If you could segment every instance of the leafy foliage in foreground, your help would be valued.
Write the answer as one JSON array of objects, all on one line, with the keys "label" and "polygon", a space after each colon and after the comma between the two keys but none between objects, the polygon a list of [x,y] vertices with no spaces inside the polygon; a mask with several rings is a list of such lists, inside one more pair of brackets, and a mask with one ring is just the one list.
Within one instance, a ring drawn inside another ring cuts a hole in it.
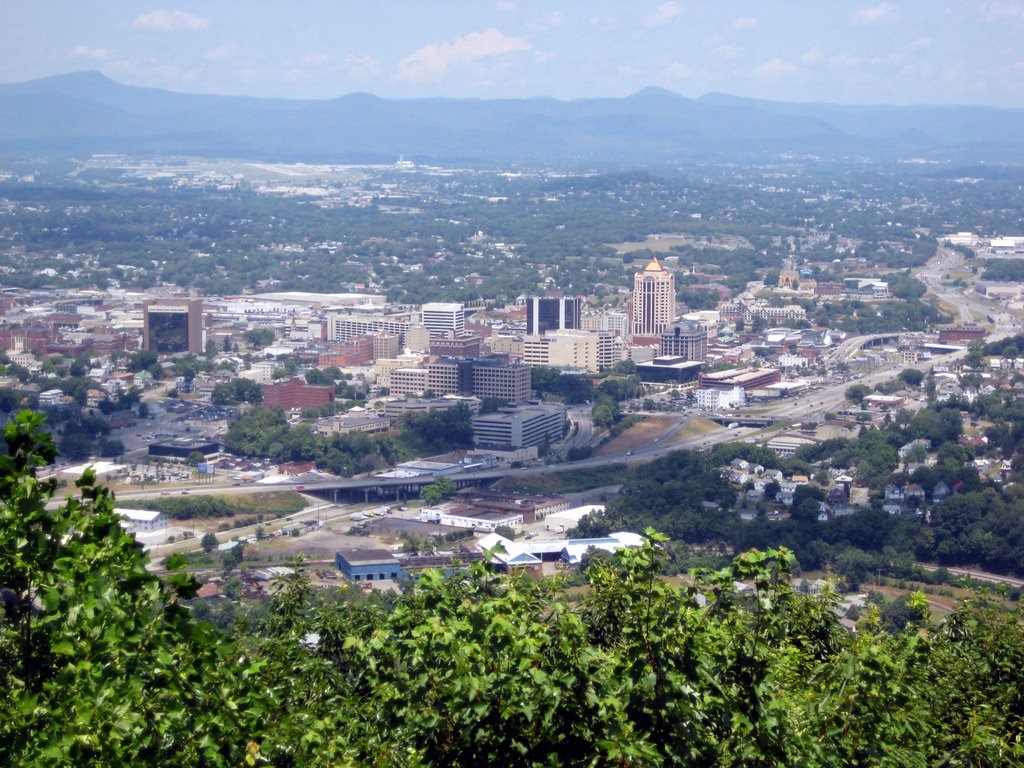
[{"label": "leafy foliage in foreground", "polygon": [[[147,557],[112,515],[112,498],[84,477],[79,496],[47,512],[54,485],[34,478],[34,468],[53,455],[53,446],[31,414],[22,414],[5,429],[10,455],[0,459],[0,579],[5,605],[0,627],[0,764],[25,766],[428,766],[499,766],[1011,765],[1024,761],[1024,631],[1018,619],[966,604],[941,627],[927,627],[915,602],[916,621],[900,634],[884,633],[873,616],[852,639],[836,622],[830,599],[799,596],[787,584],[792,555],[785,550],[745,553],[721,571],[695,573],[692,583],[679,589],[660,579],[662,536],[649,532],[645,546],[590,568],[591,588],[582,601],[571,604],[553,582],[494,575],[483,563],[451,576],[431,571],[392,605],[364,600],[331,605],[315,598],[301,568],[282,582],[263,616],[231,637],[195,620],[181,601],[194,595],[195,583],[178,573],[163,581],[145,570]],[[735,580],[755,585],[752,595],[737,594]]]}]

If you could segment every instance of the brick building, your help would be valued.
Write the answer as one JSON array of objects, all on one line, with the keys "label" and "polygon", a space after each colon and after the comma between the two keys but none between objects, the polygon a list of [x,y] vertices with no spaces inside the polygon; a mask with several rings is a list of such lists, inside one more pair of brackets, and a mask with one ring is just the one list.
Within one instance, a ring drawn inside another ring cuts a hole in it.
[{"label": "brick building", "polygon": [[281,407],[286,410],[295,409],[317,408],[335,399],[335,387],[327,386],[309,385],[300,378],[294,378],[282,383],[263,385],[263,404],[265,408]]}]

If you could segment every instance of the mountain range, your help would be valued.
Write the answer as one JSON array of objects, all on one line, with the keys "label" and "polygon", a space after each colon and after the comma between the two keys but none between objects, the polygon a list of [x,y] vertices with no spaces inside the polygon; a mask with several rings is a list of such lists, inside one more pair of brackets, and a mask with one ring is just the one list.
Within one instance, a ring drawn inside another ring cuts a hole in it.
[{"label": "mountain range", "polygon": [[413,161],[480,164],[521,162],[566,165],[623,164],[766,159],[788,154],[829,158],[926,159],[966,162],[1024,162],[1024,109],[960,106],[847,106],[825,103],[789,103],[710,94],[694,99],[653,87],[623,98],[597,98],[566,101],[551,99],[385,99],[361,92],[327,100],[297,100],[190,94],[120,84],[93,70],[0,86],[0,153],[21,155],[40,153],[145,153],[318,162],[393,162],[401,153]]}]

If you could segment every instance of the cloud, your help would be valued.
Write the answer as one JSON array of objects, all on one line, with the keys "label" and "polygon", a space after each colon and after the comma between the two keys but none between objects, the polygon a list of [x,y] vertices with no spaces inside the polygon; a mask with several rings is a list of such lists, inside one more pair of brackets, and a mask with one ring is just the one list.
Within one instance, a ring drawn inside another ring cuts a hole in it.
[{"label": "cloud", "polygon": [[882,2],[879,5],[863,8],[853,13],[850,18],[850,22],[857,26],[873,26],[892,23],[900,20],[901,15],[898,7],[888,2]]},{"label": "cloud", "polygon": [[[845,68],[854,68],[859,66],[862,62],[862,58],[847,52],[842,53],[829,59],[830,66]],[[880,59],[874,63],[880,63]]]},{"label": "cloud", "polygon": [[911,50],[926,49],[931,47],[932,43],[931,39],[927,37],[921,37],[909,43],[908,48]]},{"label": "cloud", "polygon": [[104,48],[90,48],[82,46],[78,46],[73,50],[71,54],[73,58],[79,58],[90,59],[100,61],[107,61],[113,58],[115,54],[112,50]]},{"label": "cloud", "polygon": [[785,62],[783,59],[776,57],[764,63],[752,70],[753,74],[765,76],[775,76],[797,72],[797,67],[791,63]]},{"label": "cloud", "polygon": [[725,42],[720,36],[714,36],[704,41],[704,47],[706,48],[708,57],[721,60],[730,60],[735,58],[744,50],[740,47]]},{"label": "cloud", "polygon": [[643,25],[649,28],[659,27],[669,23],[681,16],[684,10],[683,5],[675,0],[668,0],[657,7],[654,12],[644,19]]},{"label": "cloud", "polygon": [[735,30],[744,30],[755,29],[760,25],[757,19],[751,16],[743,16],[736,19],[731,23],[730,27]]},{"label": "cloud", "polygon": [[527,29],[534,32],[545,32],[563,25],[565,22],[565,15],[559,11],[555,11],[540,19],[532,22],[527,25]]},{"label": "cloud", "polygon": [[322,67],[328,64],[332,61],[331,55],[321,52],[307,52],[302,55],[300,61],[305,65],[317,67]]},{"label": "cloud", "polygon": [[518,4],[510,0],[500,0],[497,4],[497,8],[502,11],[509,12],[518,10]]},{"label": "cloud", "polygon": [[674,62],[664,70],[664,74],[674,79],[687,79],[693,77],[696,73],[696,71],[681,62]]},{"label": "cloud", "polygon": [[609,31],[620,27],[620,21],[617,16],[610,14],[605,14],[592,17],[588,20],[589,25],[600,29],[603,31]]},{"label": "cloud", "polygon": [[1020,23],[1024,23],[1024,7],[1018,3],[985,3],[980,7],[982,20],[986,23],[1001,23],[1007,21]]},{"label": "cloud", "polygon": [[235,44],[224,44],[206,52],[205,57],[210,60],[221,60],[230,58],[238,54],[238,46]]},{"label": "cloud", "polygon": [[368,55],[349,54],[344,57],[343,65],[348,75],[353,78],[360,79],[373,77],[379,74],[381,69],[381,62],[378,58]]},{"label": "cloud", "polygon": [[527,38],[506,36],[497,29],[492,28],[457,37],[451,42],[427,44],[399,61],[397,79],[415,83],[435,80],[444,75],[450,66],[464,66],[485,58],[530,50],[532,46]]},{"label": "cloud", "polygon": [[210,23],[208,19],[180,10],[171,11],[163,10],[158,10],[147,13],[141,14],[135,18],[132,24],[133,28],[142,30],[167,32],[176,31],[196,31],[203,30],[209,27]]},{"label": "cloud", "polygon": [[810,49],[800,56],[800,60],[802,63],[809,64],[814,63],[822,59],[823,55],[823,51],[818,45]]}]

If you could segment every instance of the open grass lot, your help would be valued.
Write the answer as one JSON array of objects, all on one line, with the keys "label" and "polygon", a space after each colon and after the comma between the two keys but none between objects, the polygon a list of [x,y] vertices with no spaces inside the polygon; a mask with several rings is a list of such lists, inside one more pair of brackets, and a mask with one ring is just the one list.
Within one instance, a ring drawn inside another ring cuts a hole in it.
[{"label": "open grass lot", "polygon": [[696,417],[691,419],[677,432],[670,438],[670,443],[673,444],[687,440],[714,431],[722,429],[721,425],[702,417]]},{"label": "open grass lot", "polygon": [[656,238],[647,237],[644,241],[632,241],[615,244],[608,244],[620,253],[627,253],[645,249],[663,253],[669,252],[672,247],[681,245],[685,242],[684,238],[678,237],[663,236]]},{"label": "open grass lot", "polygon": [[595,454],[599,456],[620,453],[650,442],[672,426],[674,420],[669,417],[654,416],[646,418],[606,443]]}]

